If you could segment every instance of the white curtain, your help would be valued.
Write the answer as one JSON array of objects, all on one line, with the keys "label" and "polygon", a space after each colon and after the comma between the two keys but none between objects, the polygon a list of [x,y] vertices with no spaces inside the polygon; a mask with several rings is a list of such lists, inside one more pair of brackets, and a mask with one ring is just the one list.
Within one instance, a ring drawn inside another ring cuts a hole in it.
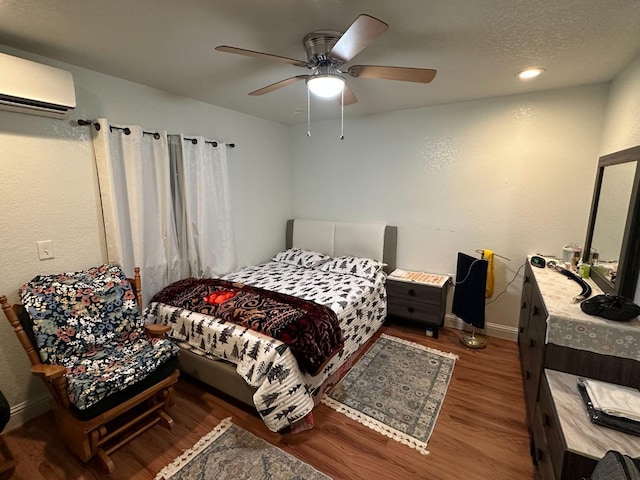
[{"label": "white curtain", "polygon": [[99,130],[92,128],[105,229],[108,261],[121,265],[127,275],[132,275],[136,266],[141,268],[144,305],[163,287],[181,278],[180,266],[173,207],[171,199],[170,172],[167,133],[160,131],[155,134],[147,134],[138,126],[121,126],[111,129],[106,119],[98,119]]},{"label": "white curtain", "polygon": [[172,169],[172,186],[176,223],[181,255],[187,262],[182,266],[183,273],[193,277],[204,278],[217,277],[233,270],[236,265],[236,258],[231,211],[226,149],[226,144],[210,141],[198,136],[186,138],[182,135],[172,135],[168,137]]},{"label": "white curtain", "polygon": [[134,267],[141,267],[144,305],[156,293],[168,284],[186,277],[216,277],[232,271],[236,265],[226,153],[226,146],[200,137],[185,139],[183,135],[168,135],[163,131],[145,133],[140,126],[110,125],[106,119],[98,119],[99,129],[92,129],[105,229],[108,260],[121,265],[127,275],[133,275]]}]

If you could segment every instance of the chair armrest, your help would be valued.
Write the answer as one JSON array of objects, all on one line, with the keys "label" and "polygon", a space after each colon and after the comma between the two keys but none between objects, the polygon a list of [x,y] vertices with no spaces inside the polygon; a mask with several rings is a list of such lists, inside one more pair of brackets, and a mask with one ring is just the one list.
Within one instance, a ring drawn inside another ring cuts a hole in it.
[{"label": "chair armrest", "polygon": [[66,372],[66,368],[61,365],[40,364],[36,365],[33,365],[31,369],[32,373],[41,377],[46,381],[52,381],[56,379],[64,376]]},{"label": "chair armrest", "polygon": [[171,330],[171,326],[167,325],[151,324],[144,324],[146,334],[151,338],[161,338],[165,334]]},{"label": "chair armrest", "polygon": [[54,397],[57,403],[62,407],[66,409],[70,407],[70,400],[68,396],[67,386],[66,369],[63,365],[45,364],[40,363],[32,366],[31,370],[33,374],[41,377]]}]

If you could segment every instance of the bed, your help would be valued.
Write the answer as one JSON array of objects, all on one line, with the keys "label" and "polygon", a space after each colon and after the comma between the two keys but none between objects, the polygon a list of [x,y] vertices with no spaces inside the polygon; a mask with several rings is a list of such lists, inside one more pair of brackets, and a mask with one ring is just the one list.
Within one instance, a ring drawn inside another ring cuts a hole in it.
[{"label": "bed", "polygon": [[[145,311],[145,322],[171,325],[170,337],[181,347],[180,366],[183,372],[255,408],[267,427],[273,431],[296,431],[310,428],[313,424],[312,410],[327,389],[347,371],[363,347],[385,321],[387,309],[385,284],[386,274],[395,268],[397,228],[387,225],[295,219],[287,221],[286,248],[264,264],[248,267],[225,276],[220,280],[202,280],[230,285],[241,285],[311,301],[330,311],[337,318],[342,340],[337,350],[311,368],[300,359],[293,348],[265,334],[205,313],[191,310],[183,305],[152,301]],[[160,295],[155,300],[168,298]]]}]

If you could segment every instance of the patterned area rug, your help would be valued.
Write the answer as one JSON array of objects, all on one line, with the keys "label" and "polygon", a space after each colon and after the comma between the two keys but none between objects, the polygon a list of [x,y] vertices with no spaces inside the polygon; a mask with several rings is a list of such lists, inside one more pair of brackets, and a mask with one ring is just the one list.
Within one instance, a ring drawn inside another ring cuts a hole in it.
[{"label": "patterned area rug", "polygon": [[330,478],[289,454],[231,423],[231,417],[223,420],[214,430],[198,441],[196,445],[158,473],[154,480],[313,480],[331,480]]},{"label": "patterned area rug", "polygon": [[322,402],[334,409],[383,434],[415,449],[425,455],[429,453],[426,448],[445,397],[457,355],[446,353],[395,337],[384,334],[379,338],[342,380],[338,383],[331,393],[323,398]]}]

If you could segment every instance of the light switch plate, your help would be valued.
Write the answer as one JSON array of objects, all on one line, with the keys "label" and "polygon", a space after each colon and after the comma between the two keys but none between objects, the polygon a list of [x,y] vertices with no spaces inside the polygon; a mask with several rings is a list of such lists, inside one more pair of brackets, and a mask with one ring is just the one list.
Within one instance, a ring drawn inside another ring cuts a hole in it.
[{"label": "light switch plate", "polygon": [[52,240],[46,240],[44,241],[40,241],[36,242],[38,251],[39,259],[42,260],[51,259],[55,257],[53,247]]}]

